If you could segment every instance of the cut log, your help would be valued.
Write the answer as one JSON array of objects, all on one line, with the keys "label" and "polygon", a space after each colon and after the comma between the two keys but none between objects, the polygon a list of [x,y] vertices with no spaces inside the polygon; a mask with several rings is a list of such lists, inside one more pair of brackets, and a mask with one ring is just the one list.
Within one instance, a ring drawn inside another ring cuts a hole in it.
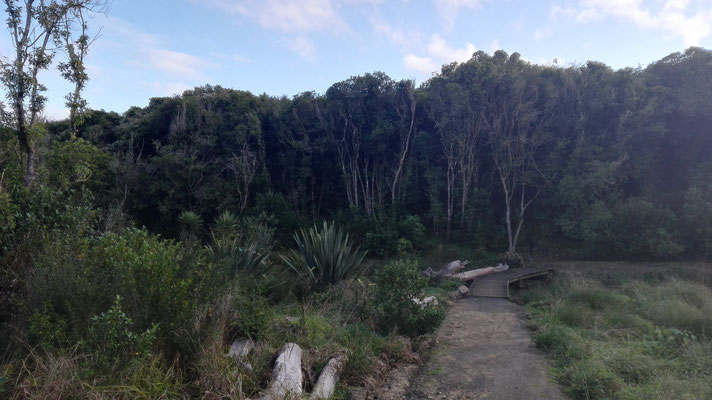
[{"label": "cut log", "polygon": [[236,339],[231,345],[228,355],[229,357],[233,358],[240,367],[242,369],[250,373],[252,370],[251,364],[246,361],[245,359],[248,355],[254,348],[255,344],[251,339]]},{"label": "cut log", "polygon": [[495,267],[489,267],[477,269],[456,274],[452,275],[455,278],[457,278],[466,282],[469,282],[479,277],[487,275],[498,272],[505,271],[509,269],[508,265],[504,264],[505,265],[500,264]]},{"label": "cut log", "polygon": [[423,272],[423,275],[433,278],[454,278],[462,280],[465,282],[469,282],[480,276],[488,275],[489,274],[504,271],[509,269],[508,264],[500,264],[495,267],[488,267],[457,273],[456,272],[465,268],[469,263],[469,261],[464,261],[456,260],[449,263],[436,273],[432,268],[429,268]]},{"label": "cut log", "polygon": [[272,375],[272,381],[261,400],[281,400],[287,398],[300,398],[302,393],[302,385],[303,379],[301,366],[302,350],[297,344],[291,343],[287,343],[282,347],[274,364]]},{"label": "cut log", "polygon": [[469,260],[462,261],[456,260],[449,263],[439,270],[437,274],[439,276],[450,276],[463,269],[469,264]]},{"label": "cut log", "polygon": [[338,353],[331,357],[322,371],[310,396],[310,399],[318,400],[330,398],[333,394],[341,372],[347,360],[346,354]]}]

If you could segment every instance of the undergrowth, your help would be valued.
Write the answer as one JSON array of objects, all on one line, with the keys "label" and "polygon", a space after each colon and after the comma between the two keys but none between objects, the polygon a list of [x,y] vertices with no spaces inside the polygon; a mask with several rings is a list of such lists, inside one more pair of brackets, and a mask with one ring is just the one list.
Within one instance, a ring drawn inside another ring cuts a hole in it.
[{"label": "undergrowth", "polygon": [[619,276],[561,276],[549,284],[528,288],[519,294],[519,299],[526,307],[536,346],[549,354],[554,360],[553,376],[573,399],[712,399],[712,288],[699,282],[702,278],[690,279],[690,274],[673,272],[666,274],[652,274],[634,278]]}]

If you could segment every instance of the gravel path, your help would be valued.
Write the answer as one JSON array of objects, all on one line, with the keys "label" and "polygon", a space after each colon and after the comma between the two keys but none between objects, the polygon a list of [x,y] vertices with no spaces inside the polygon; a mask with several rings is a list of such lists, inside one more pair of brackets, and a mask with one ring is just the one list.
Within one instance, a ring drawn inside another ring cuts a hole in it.
[{"label": "gravel path", "polygon": [[500,399],[504,400],[555,399],[565,399],[558,387],[547,375],[548,362],[544,355],[533,347],[530,332],[524,323],[525,317],[522,307],[503,299],[489,298],[467,298],[459,301],[449,309],[447,317],[437,334],[437,343],[431,356],[422,367],[412,382],[409,392],[404,397],[410,399]]}]

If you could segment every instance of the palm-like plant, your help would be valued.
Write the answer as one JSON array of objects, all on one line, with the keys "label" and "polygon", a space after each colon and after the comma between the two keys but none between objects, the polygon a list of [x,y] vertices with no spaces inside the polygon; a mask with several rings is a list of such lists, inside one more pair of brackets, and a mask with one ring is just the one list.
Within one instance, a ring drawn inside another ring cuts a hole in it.
[{"label": "palm-like plant", "polygon": [[350,236],[332,224],[324,222],[320,230],[316,225],[307,230],[302,229],[293,236],[299,249],[291,250],[289,254],[282,257],[283,261],[305,281],[323,286],[337,283],[355,272],[361,265],[366,254],[353,246]]},{"label": "palm-like plant", "polygon": [[258,242],[251,240],[246,241],[238,231],[238,220],[236,216],[229,211],[224,211],[215,218],[214,227],[211,231],[212,240],[210,245],[206,246],[209,257],[223,268],[224,272],[233,277],[239,272],[256,273],[263,266],[265,259],[269,256],[271,249],[271,245],[263,246]]},{"label": "palm-like plant", "polygon": [[179,215],[178,220],[182,227],[181,232],[181,239],[186,242],[196,242],[200,231],[202,229],[203,221],[202,217],[198,214],[192,211],[184,211]]}]

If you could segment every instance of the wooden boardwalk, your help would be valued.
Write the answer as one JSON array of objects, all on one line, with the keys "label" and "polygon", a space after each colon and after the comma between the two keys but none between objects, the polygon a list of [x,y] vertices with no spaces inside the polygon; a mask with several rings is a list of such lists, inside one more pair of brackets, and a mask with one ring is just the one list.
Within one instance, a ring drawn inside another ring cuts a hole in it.
[{"label": "wooden boardwalk", "polygon": [[556,272],[556,269],[550,266],[530,266],[521,268],[513,268],[506,271],[484,276],[474,280],[470,286],[468,294],[469,297],[488,297],[509,299],[510,295],[509,284],[519,281],[532,278],[549,276]]}]

